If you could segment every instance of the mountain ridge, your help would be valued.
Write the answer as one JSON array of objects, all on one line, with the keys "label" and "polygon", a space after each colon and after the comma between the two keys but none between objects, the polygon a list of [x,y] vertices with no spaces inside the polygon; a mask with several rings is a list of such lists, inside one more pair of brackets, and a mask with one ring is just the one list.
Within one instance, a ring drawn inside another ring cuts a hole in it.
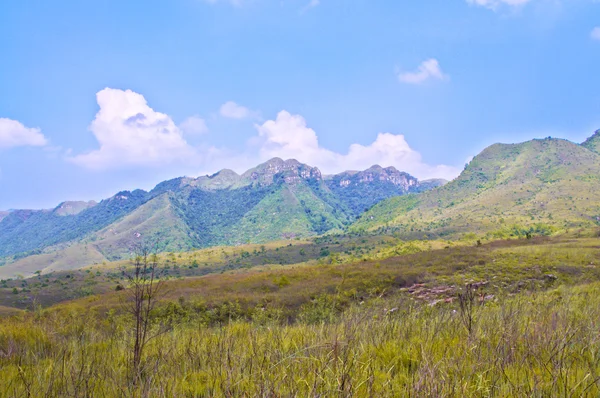
[{"label": "mountain ridge", "polygon": [[[182,251],[208,246],[259,243],[288,238],[304,238],[335,230],[342,230],[359,216],[361,212],[383,199],[429,188],[444,182],[438,181],[423,188],[417,179],[394,168],[372,167],[364,171],[324,177],[318,168],[301,163],[294,159],[285,160],[274,158],[240,174],[224,169],[212,175],[196,177],[180,177],[161,182],[149,191],[140,190],[122,191],[100,202],[66,201],[49,210],[17,210],[2,214],[0,221],[0,259],[9,262],[79,244],[92,244],[94,250],[110,261],[126,256],[133,243],[141,238],[159,240],[164,251]],[[339,184],[342,178],[357,179],[355,183]]]}]

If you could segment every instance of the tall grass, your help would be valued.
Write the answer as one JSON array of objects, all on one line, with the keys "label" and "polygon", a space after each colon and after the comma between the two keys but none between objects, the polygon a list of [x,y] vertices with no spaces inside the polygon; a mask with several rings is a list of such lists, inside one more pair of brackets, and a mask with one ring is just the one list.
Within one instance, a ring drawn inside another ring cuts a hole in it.
[{"label": "tall grass", "polygon": [[292,324],[277,318],[275,310],[258,310],[252,320],[231,320],[217,326],[206,326],[196,319],[174,319],[171,331],[151,341],[142,359],[141,382],[133,384],[128,375],[131,351],[130,319],[112,313],[104,318],[66,305],[61,311],[46,310],[0,321],[0,396],[7,397],[200,397],[208,396],[287,397],[346,396],[377,397],[505,397],[509,396],[540,397],[558,396],[563,397],[598,396],[600,392],[600,284],[594,284],[503,297],[481,303],[477,297],[472,309],[471,331],[464,325],[458,303],[432,306],[399,295],[354,305],[341,314],[334,312],[321,319],[299,316],[300,322]]}]

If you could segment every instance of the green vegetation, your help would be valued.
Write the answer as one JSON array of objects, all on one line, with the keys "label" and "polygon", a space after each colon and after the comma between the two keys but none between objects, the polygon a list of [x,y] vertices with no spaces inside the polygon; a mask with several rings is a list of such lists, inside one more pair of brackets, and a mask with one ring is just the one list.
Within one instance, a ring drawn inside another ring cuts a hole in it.
[{"label": "green vegetation", "polygon": [[[305,238],[335,231],[342,231],[363,211],[385,198],[435,186],[430,181],[421,186],[413,177],[390,168],[374,167],[364,172],[343,174],[323,179],[319,170],[293,160],[285,161],[276,158],[249,171],[240,176],[229,170],[224,170],[214,175],[197,178],[178,178],[160,183],[151,191],[122,192],[100,203],[66,202],[49,211],[36,211],[22,210],[2,214],[0,222],[0,264],[7,263],[9,268],[0,269],[0,276],[28,275],[30,266],[47,271],[70,269],[125,258],[132,246],[141,239],[161,241],[161,251],[183,252],[202,247],[259,243],[294,238]],[[348,179],[350,186],[340,186],[341,179]]]},{"label": "green vegetation", "polygon": [[474,158],[458,178],[440,188],[415,196],[396,197],[382,202],[366,213],[350,229],[355,232],[366,231],[377,233],[397,232],[408,238],[436,237],[458,238],[463,234],[474,232],[493,238],[524,235],[529,231],[544,231],[548,234],[591,228],[598,224],[600,208],[596,193],[600,191],[600,155],[581,146],[561,139],[544,139],[511,145],[495,144]]},{"label": "green vegetation", "polygon": [[135,209],[147,200],[147,193],[140,190],[130,192],[120,192],[112,198],[103,201],[97,205],[74,215],[66,215],[56,214],[59,207],[52,211],[40,211],[22,210],[14,211],[0,221],[0,258],[14,255],[17,259],[33,254],[39,254],[43,248],[83,237],[89,233],[94,232],[109,225]]},{"label": "green vegetation", "polygon": [[600,153],[600,130],[598,130],[582,144],[582,146],[596,153]]},{"label": "green vegetation", "polygon": [[[166,281],[163,300],[152,312],[152,330],[159,331],[140,355],[138,378],[132,376],[134,347],[133,319],[127,311],[130,287],[111,290],[100,296],[89,296],[43,309],[36,304],[26,313],[7,315],[0,322],[0,377],[4,396],[241,396],[463,396],[597,396],[600,392],[600,364],[596,354],[600,346],[600,282],[598,238],[536,237],[479,244],[475,242],[389,242],[365,261],[279,267],[256,267],[248,270]],[[28,280],[3,282],[9,290],[12,283],[26,284],[25,290],[46,277],[42,274]],[[110,271],[109,267],[89,271],[89,280]],[[363,249],[377,243],[366,240]],[[401,254],[381,259],[395,251]],[[165,256],[159,261],[166,266]]]},{"label": "green vegetation", "polygon": [[[393,167],[383,168],[379,166],[374,166],[369,169],[362,172],[346,172],[331,177],[325,180],[327,186],[334,194],[350,211],[353,217],[358,217],[364,212],[369,209],[374,205],[388,198],[413,193],[426,191],[445,184],[445,180],[431,180],[420,182],[415,178],[406,173],[400,172]],[[368,184],[368,189],[365,189],[364,184]]]}]

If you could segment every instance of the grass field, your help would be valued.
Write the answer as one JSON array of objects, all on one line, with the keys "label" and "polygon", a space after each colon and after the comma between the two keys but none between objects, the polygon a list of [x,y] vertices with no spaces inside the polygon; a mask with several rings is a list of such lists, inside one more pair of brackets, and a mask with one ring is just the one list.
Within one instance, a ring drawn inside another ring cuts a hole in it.
[{"label": "grass field", "polygon": [[[492,241],[478,245],[477,241],[450,242],[400,242],[390,238],[355,243],[362,256],[337,252],[341,256],[352,256],[355,261],[343,261],[335,254],[296,264],[271,264],[221,271],[206,276],[180,275],[165,282],[164,296],[152,315],[153,331],[158,332],[145,349],[139,379],[131,380],[132,319],[124,310],[129,289],[115,291],[113,286],[125,280],[108,278],[117,265],[95,276],[99,270],[81,271],[83,279],[60,277],[65,286],[78,286],[91,275],[104,281],[106,291],[69,301],[53,297],[58,303],[45,309],[36,304],[24,313],[9,307],[10,303],[0,308],[0,376],[3,396],[141,396],[376,396],[500,396],[598,396],[600,392],[600,269],[600,239],[561,236]],[[43,275],[32,279],[6,282],[12,296],[12,283],[32,284]],[[320,243],[335,248],[336,237],[329,237]],[[180,265],[199,254],[191,253]],[[161,258],[164,265],[171,255]]]}]

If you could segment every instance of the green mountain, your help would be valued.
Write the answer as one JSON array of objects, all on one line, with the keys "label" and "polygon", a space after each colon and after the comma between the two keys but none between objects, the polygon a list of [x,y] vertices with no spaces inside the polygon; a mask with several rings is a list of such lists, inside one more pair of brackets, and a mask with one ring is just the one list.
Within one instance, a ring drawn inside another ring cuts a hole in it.
[{"label": "green mountain", "polygon": [[[362,172],[354,171],[349,171],[333,176],[329,176],[324,179],[327,186],[351,212],[356,217],[370,208],[373,204],[390,197],[390,192],[393,192],[395,196],[417,191],[420,186],[417,179],[404,172],[400,172],[393,167],[383,168],[376,165]],[[364,189],[366,183],[369,187],[368,191]]]},{"label": "green mountain", "polygon": [[381,202],[364,214],[349,230],[357,231],[395,232],[410,237],[455,237],[469,232],[482,233],[498,237],[524,234],[528,232],[547,233],[558,230],[597,226],[600,216],[600,155],[590,150],[596,148],[599,134],[598,133],[581,145],[560,139],[533,140],[519,144],[496,144],[489,147],[471,161],[459,177],[443,186],[419,195],[410,195],[392,198]]},{"label": "green mountain", "polygon": [[[100,202],[64,202],[52,210],[17,210],[0,214],[0,260],[11,262],[34,255],[46,256],[39,262],[43,265],[49,261],[47,254],[67,250],[77,253],[78,263],[85,263],[85,252],[97,263],[98,259],[113,260],[126,256],[134,243],[143,239],[159,240],[164,251],[184,251],[196,248],[220,245],[235,245],[247,243],[261,243],[274,240],[310,237],[334,230],[342,230],[354,221],[364,210],[389,197],[429,189],[445,182],[438,181],[420,183],[416,178],[392,168],[373,167],[363,172],[347,172],[333,176],[323,176],[319,170],[294,160],[284,160],[275,158],[240,175],[230,170],[223,170],[213,175],[196,178],[184,177],[162,182],[149,192],[138,190],[121,192]],[[61,259],[67,268],[71,263],[66,257]]]}]

